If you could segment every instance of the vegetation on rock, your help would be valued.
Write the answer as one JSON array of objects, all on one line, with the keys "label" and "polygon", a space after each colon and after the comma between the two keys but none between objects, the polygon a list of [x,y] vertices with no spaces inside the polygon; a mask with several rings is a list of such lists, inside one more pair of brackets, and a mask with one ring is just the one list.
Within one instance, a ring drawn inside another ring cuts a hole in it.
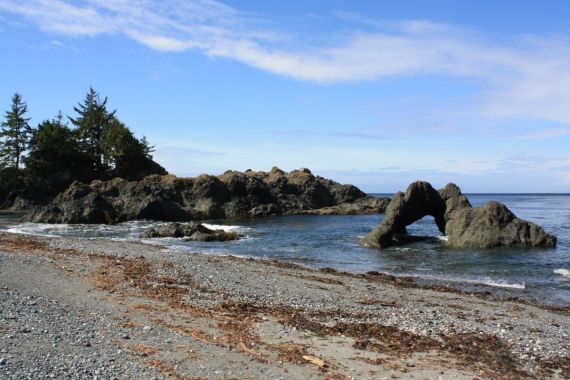
[{"label": "vegetation on rock", "polygon": [[136,138],[128,127],[117,118],[116,111],[107,110],[107,98],[102,99],[94,89],[90,88],[83,102],[73,109],[78,115],[69,118],[74,129],[70,127],[60,112],[54,119],[42,121],[35,129],[31,127],[27,116],[28,108],[21,95],[17,93],[13,96],[10,110],[6,112],[0,131],[0,207],[10,206],[18,196],[33,202],[45,203],[70,186],[73,181],[89,182],[96,179],[107,180],[118,177],[130,180],[139,180],[150,174],[166,174],[166,170],[151,159],[153,150],[145,136],[141,139]]}]

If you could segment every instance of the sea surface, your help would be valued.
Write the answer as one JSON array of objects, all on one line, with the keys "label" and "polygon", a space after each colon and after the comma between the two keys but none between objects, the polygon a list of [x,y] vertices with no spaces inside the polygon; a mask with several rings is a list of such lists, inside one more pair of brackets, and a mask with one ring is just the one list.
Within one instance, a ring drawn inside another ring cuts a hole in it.
[{"label": "sea surface", "polygon": [[[445,246],[445,242],[430,216],[408,226],[408,232],[413,235],[432,236],[430,240],[382,250],[367,248],[359,245],[359,240],[382,221],[383,215],[333,216],[284,216],[242,220],[217,220],[204,222],[211,227],[240,232],[246,237],[238,241],[215,243],[186,242],[181,239],[162,239],[142,240],[147,243],[164,245],[183,254],[200,253],[284,260],[315,268],[330,267],[340,270],[360,273],[370,271],[377,271],[402,276],[412,276],[420,283],[447,285],[468,290],[488,290],[503,295],[520,297],[556,305],[570,306],[570,194],[470,194],[469,198],[473,206],[479,206],[493,199],[505,204],[519,217],[536,223],[558,237],[558,247],[546,249],[452,249]],[[151,221],[135,221],[112,226],[102,225],[56,225],[21,223],[0,226],[0,230],[38,235],[123,240],[138,240],[143,230],[163,224]]]}]

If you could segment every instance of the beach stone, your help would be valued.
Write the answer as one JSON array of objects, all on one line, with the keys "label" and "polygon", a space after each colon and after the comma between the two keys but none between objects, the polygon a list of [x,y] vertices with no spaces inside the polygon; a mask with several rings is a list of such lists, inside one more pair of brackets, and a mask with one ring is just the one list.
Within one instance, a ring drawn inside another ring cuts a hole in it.
[{"label": "beach stone", "polygon": [[204,225],[192,222],[188,223],[179,223],[173,222],[160,227],[158,229],[152,228],[142,233],[140,238],[161,238],[165,237],[182,238],[189,241],[198,241],[203,242],[222,241],[237,240],[241,237],[238,233],[225,231],[220,229],[215,230],[208,228]]},{"label": "beach stone", "polygon": [[437,191],[427,182],[417,181],[409,185],[405,193],[398,192],[394,195],[387,208],[383,222],[361,240],[363,244],[370,247],[383,248],[416,240],[407,236],[405,227],[427,215],[433,216],[438,229],[448,237],[446,244],[452,247],[461,248],[522,247],[554,247],[557,241],[556,237],[545,232],[543,228],[533,223],[517,218],[505,205],[492,201],[478,208],[473,208],[466,196],[462,194],[460,188],[452,183]]}]

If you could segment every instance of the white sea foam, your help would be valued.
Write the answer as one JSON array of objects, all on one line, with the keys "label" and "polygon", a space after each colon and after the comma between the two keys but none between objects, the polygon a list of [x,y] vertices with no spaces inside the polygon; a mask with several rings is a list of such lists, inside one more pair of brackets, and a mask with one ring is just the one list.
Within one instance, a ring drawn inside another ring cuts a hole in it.
[{"label": "white sea foam", "polygon": [[524,282],[520,284],[515,284],[517,283],[512,284],[504,282],[484,281],[483,280],[482,284],[494,287],[504,288],[513,289],[521,289],[521,290],[526,288],[526,286]]},{"label": "white sea foam", "polygon": [[449,240],[448,236],[436,236],[437,239],[441,241],[447,242]]},{"label": "white sea foam", "polygon": [[213,224],[203,223],[201,224],[207,228],[214,230],[222,230],[227,232],[231,232],[247,230],[249,228],[242,227],[244,226],[230,225],[221,225]]},{"label": "white sea foam", "polygon": [[23,223],[17,225],[9,226],[4,230],[5,232],[12,233],[29,235],[44,236],[48,237],[61,236],[57,233],[69,227],[68,225],[60,224],[50,224],[28,223]]},{"label": "white sea foam", "polygon": [[468,278],[456,276],[437,275],[423,274],[417,274],[412,274],[404,275],[406,276],[430,281],[443,282],[448,282],[453,283],[475,285],[483,285],[500,288],[513,289],[517,289],[521,290],[526,289],[526,283],[510,283],[503,280],[495,280],[488,278]]},{"label": "white sea foam", "polygon": [[570,270],[561,268],[557,269],[556,269],[552,272],[555,274],[557,274],[565,278],[570,279]]}]

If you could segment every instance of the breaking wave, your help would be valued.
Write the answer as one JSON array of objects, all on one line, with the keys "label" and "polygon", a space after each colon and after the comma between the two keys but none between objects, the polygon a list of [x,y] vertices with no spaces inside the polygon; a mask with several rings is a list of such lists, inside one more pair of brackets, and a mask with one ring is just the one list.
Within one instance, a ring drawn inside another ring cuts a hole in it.
[{"label": "breaking wave", "polygon": [[567,279],[570,279],[570,270],[561,268],[553,270],[553,273],[561,276]]},{"label": "breaking wave", "polygon": [[222,230],[226,232],[234,232],[243,231],[249,229],[242,226],[234,225],[221,225],[215,224],[203,223],[201,224],[207,228],[214,230]]}]

